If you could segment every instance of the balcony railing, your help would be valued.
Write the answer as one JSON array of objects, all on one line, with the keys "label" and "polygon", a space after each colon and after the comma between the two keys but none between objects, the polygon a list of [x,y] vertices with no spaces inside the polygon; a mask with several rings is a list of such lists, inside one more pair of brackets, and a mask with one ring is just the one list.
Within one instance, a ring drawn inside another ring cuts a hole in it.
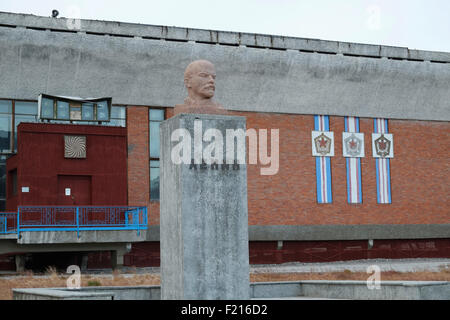
[{"label": "balcony railing", "polygon": [[13,212],[0,212],[0,234],[13,234],[17,232],[16,230],[17,222],[17,213]]},{"label": "balcony railing", "polygon": [[106,230],[137,230],[138,236],[141,230],[147,229],[148,222],[147,211],[147,207],[127,207],[91,206],[81,206],[77,207],[69,206],[19,206],[17,213],[0,213],[0,234],[15,233],[20,237],[20,232],[29,231],[76,231],[79,238],[81,231]]}]

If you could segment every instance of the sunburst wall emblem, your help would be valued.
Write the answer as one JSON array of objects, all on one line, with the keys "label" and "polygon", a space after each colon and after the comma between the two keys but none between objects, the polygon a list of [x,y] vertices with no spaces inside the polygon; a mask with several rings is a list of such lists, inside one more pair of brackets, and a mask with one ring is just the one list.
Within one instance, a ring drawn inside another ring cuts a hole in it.
[{"label": "sunburst wall emblem", "polygon": [[65,144],[64,153],[65,158],[86,158],[86,136],[64,136],[64,140]]}]

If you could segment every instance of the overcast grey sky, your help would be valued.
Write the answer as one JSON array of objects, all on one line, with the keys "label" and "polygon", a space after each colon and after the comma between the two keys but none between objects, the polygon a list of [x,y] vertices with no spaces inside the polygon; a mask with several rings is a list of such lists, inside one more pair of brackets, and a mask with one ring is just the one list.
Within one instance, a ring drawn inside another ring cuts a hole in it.
[{"label": "overcast grey sky", "polygon": [[100,0],[0,0],[0,11],[50,16],[52,9],[57,9],[62,17],[117,21],[158,25],[268,34],[353,42],[399,46],[417,49],[450,52],[450,0],[444,0],[188,0],[184,1],[178,0],[128,0],[124,1]]}]

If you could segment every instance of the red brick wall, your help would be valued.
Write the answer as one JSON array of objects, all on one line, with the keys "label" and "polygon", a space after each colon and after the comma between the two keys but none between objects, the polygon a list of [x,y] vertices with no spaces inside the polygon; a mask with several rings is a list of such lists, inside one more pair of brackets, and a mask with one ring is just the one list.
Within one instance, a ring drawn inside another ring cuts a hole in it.
[{"label": "red brick wall", "polygon": [[[132,205],[147,206],[149,215],[149,225],[159,225],[159,201],[150,201],[149,182],[149,124],[148,111],[149,107],[139,106],[127,106],[127,113],[128,147],[128,205]],[[173,108],[168,108],[165,115],[170,118],[173,114]]]},{"label": "red brick wall", "polygon": [[280,168],[278,174],[273,176],[260,176],[258,166],[248,166],[249,225],[310,225],[343,224],[421,224],[450,223],[449,203],[448,199],[450,175],[448,168],[449,150],[443,146],[450,146],[450,124],[445,122],[389,120],[389,132],[394,134],[394,157],[391,161],[391,180],[392,204],[377,204],[376,195],[376,183],[375,160],[372,156],[371,137],[373,130],[373,119],[360,119],[360,131],[365,134],[365,158],[362,158],[362,182],[363,204],[347,204],[346,167],[345,159],[342,155],[342,133],[344,129],[344,118],[330,116],[330,128],[335,134],[335,156],[331,160],[333,204],[316,204],[316,193],[315,161],[311,154],[311,132],[314,127],[313,115],[292,115],[245,113],[235,113],[247,116],[247,128],[263,129],[280,128]]},{"label": "red brick wall", "polygon": [[[347,204],[346,168],[345,159],[342,155],[342,133],[344,129],[344,117],[330,116],[330,128],[335,134],[335,156],[331,161],[333,204],[317,204],[316,193],[315,161],[311,154],[311,132],[314,128],[314,117],[310,115],[296,115],[265,113],[233,112],[231,114],[247,116],[247,128],[262,129],[279,129],[280,149],[280,165],[278,174],[271,176],[261,176],[259,165],[248,165],[248,204],[250,225],[301,225],[358,224],[436,224],[450,222],[449,201],[448,201],[450,174],[448,167],[449,152],[446,146],[450,145],[450,124],[445,122],[389,120],[389,132],[394,134],[394,157],[391,161],[391,180],[392,204],[377,204],[376,195],[376,183],[375,160],[372,156],[371,137],[373,130],[373,119],[360,118],[360,131],[365,134],[365,157],[361,160],[363,204]],[[149,204],[150,224],[159,224],[159,202],[149,203],[148,176],[148,115],[146,107],[128,107],[128,143],[129,147],[128,164],[128,196],[130,205],[144,205]],[[166,117],[171,117],[174,109],[168,108]]]},{"label": "red brick wall", "polygon": [[148,142],[149,138],[148,107],[128,106],[127,110],[128,152],[127,170],[128,172],[128,205],[145,206],[149,203],[149,147]]},{"label": "red brick wall", "polygon": [[277,241],[271,241],[249,242],[249,258],[250,264],[284,263],[301,261],[302,263],[313,262],[343,261],[365,259],[402,259],[425,258],[444,258],[450,255],[450,239],[433,239],[395,240],[392,239],[388,240],[375,240],[373,247],[369,249],[367,241],[363,240],[333,241],[283,241],[282,248],[277,248]]}]

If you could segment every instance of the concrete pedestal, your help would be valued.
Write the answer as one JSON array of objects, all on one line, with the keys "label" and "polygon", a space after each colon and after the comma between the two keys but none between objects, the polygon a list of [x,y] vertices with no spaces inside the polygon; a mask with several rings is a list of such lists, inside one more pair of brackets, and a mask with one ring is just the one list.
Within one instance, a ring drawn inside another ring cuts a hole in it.
[{"label": "concrete pedestal", "polygon": [[[245,117],[197,114],[178,114],[162,123],[160,128],[161,146],[161,207],[160,211],[161,249],[161,285],[162,299],[249,299],[248,217],[247,206],[247,173],[245,164],[235,165],[188,164],[190,163],[174,164],[171,158],[171,150],[179,142],[171,142],[171,135],[177,129],[186,129],[192,137],[191,152],[194,159],[194,140],[199,138],[194,137],[194,121],[201,121],[202,133],[211,128],[219,130],[223,137],[223,148],[224,160],[226,153],[226,129],[242,129],[245,133],[246,127]],[[211,143],[203,142],[203,149]]]}]

